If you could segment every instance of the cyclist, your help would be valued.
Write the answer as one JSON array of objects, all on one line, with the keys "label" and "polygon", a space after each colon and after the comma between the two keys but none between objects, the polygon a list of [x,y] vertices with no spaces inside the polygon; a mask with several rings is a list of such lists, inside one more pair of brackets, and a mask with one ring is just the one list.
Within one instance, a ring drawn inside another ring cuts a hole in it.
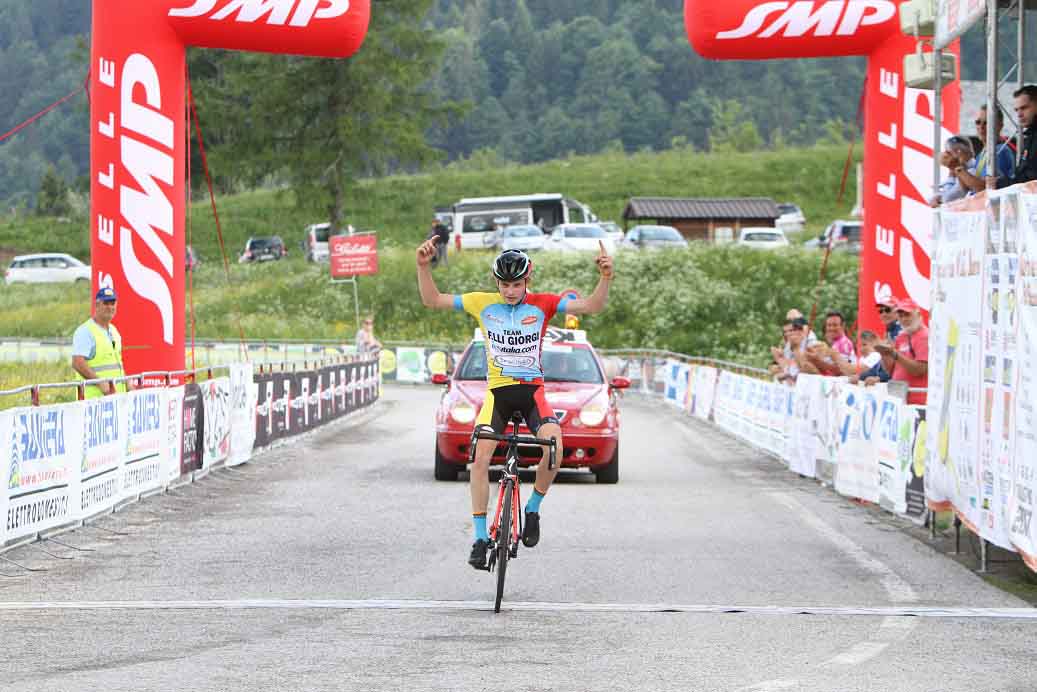
[{"label": "cyclist", "polygon": [[[599,241],[600,251],[595,260],[599,273],[599,281],[592,294],[584,298],[529,292],[534,263],[521,250],[505,250],[496,257],[491,266],[498,292],[449,295],[438,290],[429,265],[436,252],[434,240],[430,239],[418,247],[416,255],[419,291],[424,305],[430,308],[464,310],[478,321],[486,345],[488,392],[475,424],[502,434],[514,412],[521,412],[530,430],[540,438],[554,438],[559,452],[563,449],[560,426],[544,395],[541,354],[544,335],[551,319],[558,311],[573,314],[595,314],[605,309],[613,273],[613,261]],[[485,569],[489,542],[486,513],[489,494],[488,468],[497,443],[493,440],[478,440],[476,447],[474,463],[470,473],[470,487],[475,538],[468,561],[475,569]],[[561,459],[553,471],[548,469],[549,456],[546,449],[537,467],[534,487],[526,506],[522,541],[528,548],[537,545],[540,534],[540,505],[557,474]]]}]

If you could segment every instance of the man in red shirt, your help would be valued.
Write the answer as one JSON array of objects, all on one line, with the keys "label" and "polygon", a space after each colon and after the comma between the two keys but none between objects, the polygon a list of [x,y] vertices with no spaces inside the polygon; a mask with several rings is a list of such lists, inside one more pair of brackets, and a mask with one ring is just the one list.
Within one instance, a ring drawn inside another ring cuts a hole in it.
[{"label": "man in red shirt", "polygon": [[[906,382],[909,388],[926,388],[928,381],[928,330],[923,321],[920,308],[914,301],[908,298],[900,300],[896,306],[897,318],[902,328],[892,348],[885,344],[877,344],[876,349],[883,355],[883,366],[891,375],[891,379]],[[907,404],[926,405],[926,392],[908,392]]]}]

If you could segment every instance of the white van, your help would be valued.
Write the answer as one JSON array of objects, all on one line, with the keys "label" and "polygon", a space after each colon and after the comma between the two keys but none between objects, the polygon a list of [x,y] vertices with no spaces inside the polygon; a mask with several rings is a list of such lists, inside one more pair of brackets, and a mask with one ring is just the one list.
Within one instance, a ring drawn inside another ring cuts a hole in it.
[{"label": "white van", "polygon": [[549,234],[555,226],[565,223],[586,223],[598,220],[588,206],[576,200],[568,199],[557,193],[518,196],[471,198],[462,199],[453,206],[453,243],[463,249],[488,248],[494,244],[497,237],[495,231],[507,226],[518,225],[536,225]]},{"label": "white van", "polygon": [[[306,260],[312,262],[329,261],[330,255],[329,243],[330,229],[330,223],[324,222],[306,227],[303,247]],[[344,234],[351,234],[355,231],[352,225],[348,225],[339,233]]]}]

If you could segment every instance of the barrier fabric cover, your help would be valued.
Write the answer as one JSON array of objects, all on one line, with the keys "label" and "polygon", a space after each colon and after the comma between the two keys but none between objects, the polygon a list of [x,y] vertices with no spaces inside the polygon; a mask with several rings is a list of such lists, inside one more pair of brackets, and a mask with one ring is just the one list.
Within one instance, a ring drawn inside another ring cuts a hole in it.
[{"label": "barrier fabric cover", "polygon": [[[690,43],[701,56],[716,59],[761,59],[860,55],[869,56],[863,108],[864,128],[864,220],[859,287],[860,328],[879,332],[881,324],[875,310],[865,309],[884,296],[910,297],[928,311],[932,215],[926,201],[933,193],[933,92],[906,88],[901,74],[903,57],[916,51],[916,40],[900,34],[897,0],[798,0],[770,2],[759,0],[685,0],[685,24]],[[943,140],[957,130],[961,86],[956,81],[942,90]],[[947,51],[958,53],[956,42]]]},{"label": "barrier fabric cover", "polygon": [[[301,433],[377,401],[379,386],[374,362],[326,366],[317,370],[252,377],[252,364],[236,364],[229,375],[183,386],[148,388],[86,401],[0,411],[0,449],[3,453],[6,485],[0,493],[0,512],[6,521],[0,526],[0,546],[109,511],[120,502],[139,499],[140,495],[195,476],[193,472],[246,462],[255,450],[280,437]],[[306,424],[286,426],[271,436],[268,415],[260,407],[260,385],[277,379],[330,384],[311,386],[311,394],[303,399],[298,388],[283,388],[297,398],[282,403],[298,403],[299,420],[304,422],[308,405],[317,407]]]},{"label": "barrier fabric cover", "polygon": [[124,338],[126,372],[182,370],[184,365],[185,208],[185,52],[187,45],[343,58],[357,52],[367,32],[371,0],[103,0],[93,4],[90,86],[91,170],[91,258],[93,290],[105,285],[116,289],[120,305],[118,323]]}]

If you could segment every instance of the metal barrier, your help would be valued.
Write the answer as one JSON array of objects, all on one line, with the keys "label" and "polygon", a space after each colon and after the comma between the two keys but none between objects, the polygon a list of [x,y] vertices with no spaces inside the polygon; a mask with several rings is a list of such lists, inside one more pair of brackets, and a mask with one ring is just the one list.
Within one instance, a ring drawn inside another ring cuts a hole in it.
[{"label": "metal barrier", "polygon": [[[143,387],[148,380],[155,386],[165,386],[199,381],[199,373],[205,373],[204,379],[213,379],[215,372],[230,371],[231,366],[226,364],[174,371],[149,371],[117,378],[105,378],[25,385],[7,390],[0,390],[0,397],[29,394],[31,406],[40,406],[40,393],[47,390],[76,389],[76,400],[85,400],[85,388],[90,385],[113,384],[125,382],[137,388]],[[310,360],[299,360],[257,364],[257,374],[306,370],[312,365],[317,368],[356,362],[362,359],[357,355],[345,355],[334,358],[325,358]]]}]

